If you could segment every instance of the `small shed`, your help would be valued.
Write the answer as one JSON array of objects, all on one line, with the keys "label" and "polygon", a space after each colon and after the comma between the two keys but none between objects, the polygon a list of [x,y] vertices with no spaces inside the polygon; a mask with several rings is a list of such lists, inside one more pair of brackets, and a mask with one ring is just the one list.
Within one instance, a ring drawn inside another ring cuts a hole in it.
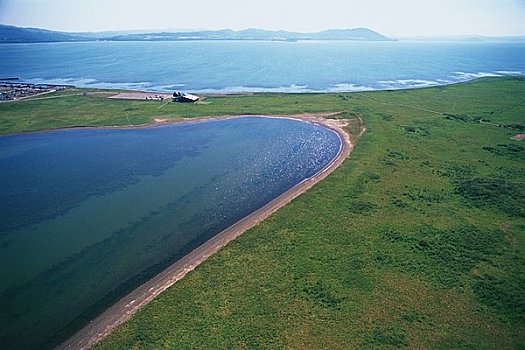
[{"label": "small shed", "polygon": [[178,92],[174,92],[173,95],[173,102],[188,102],[192,103],[197,102],[200,98],[200,97],[195,95]]}]

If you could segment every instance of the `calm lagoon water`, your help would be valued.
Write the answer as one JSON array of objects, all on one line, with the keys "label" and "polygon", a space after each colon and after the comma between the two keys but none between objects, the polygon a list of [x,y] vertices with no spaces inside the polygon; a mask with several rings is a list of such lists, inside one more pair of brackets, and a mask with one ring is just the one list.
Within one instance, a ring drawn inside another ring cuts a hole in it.
[{"label": "calm lagoon water", "polygon": [[0,137],[0,343],[4,349],[46,348],[73,331],[124,294],[148,279],[214,235],[325,167],[336,155],[340,146],[339,137],[332,131],[317,125],[294,120],[256,117],[244,117],[232,119],[134,129],[76,129]]},{"label": "calm lagoon water", "polygon": [[118,88],[160,91],[219,92],[226,93],[259,91],[282,92],[307,92],[314,91],[329,92],[429,86],[459,82],[483,76],[510,75],[525,75],[525,42],[340,42],[336,41],[300,42],[195,41],[191,42],[101,42],[77,43],[8,44],[0,45],[0,77],[18,77],[28,81],[64,83],[85,87]]}]

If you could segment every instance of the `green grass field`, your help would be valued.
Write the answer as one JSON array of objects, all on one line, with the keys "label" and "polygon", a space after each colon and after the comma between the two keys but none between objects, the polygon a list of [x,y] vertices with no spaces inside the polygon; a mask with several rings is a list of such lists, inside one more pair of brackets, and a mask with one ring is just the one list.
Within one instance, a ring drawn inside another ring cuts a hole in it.
[{"label": "green grass field", "polygon": [[435,349],[525,349],[525,141],[513,141],[510,137],[525,130],[525,78],[500,78],[426,89],[340,94],[265,94],[249,96],[208,97],[205,104],[186,105],[139,101],[115,101],[95,96],[76,96],[45,100],[0,104],[0,134],[80,125],[123,125],[148,123],[155,118],[195,117],[230,114],[279,114],[309,112],[343,112],[340,117],[361,116],[368,129],[347,161],[328,178],[226,247],[148,305],[95,348],[100,349],[388,349],[392,348]]}]

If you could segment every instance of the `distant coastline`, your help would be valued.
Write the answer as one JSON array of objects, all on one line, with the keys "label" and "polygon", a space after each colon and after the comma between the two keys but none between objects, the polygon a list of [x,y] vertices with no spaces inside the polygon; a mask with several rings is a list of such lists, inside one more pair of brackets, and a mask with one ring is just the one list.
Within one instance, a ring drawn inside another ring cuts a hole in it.
[{"label": "distant coastline", "polygon": [[93,33],[89,32],[79,33],[54,31],[37,28],[24,28],[0,24],[0,43],[30,43],[53,42],[79,42],[102,41],[202,41],[206,40],[219,41],[230,40],[253,41],[282,41],[327,40],[374,41],[396,41],[377,32],[367,28],[337,29],[331,29],[313,33],[305,33],[285,31],[273,31],[253,28],[237,31],[229,29],[220,30],[186,31],[166,31],[158,32],[154,31],[134,32],[107,32]]},{"label": "distant coastline", "polygon": [[316,41],[320,40],[327,41],[420,41],[477,42],[525,42],[525,36],[521,35],[513,36],[454,35],[444,36],[388,36],[368,28],[332,29],[309,33],[278,30],[268,30],[253,28],[235,31],[230,29],[214,30],[140,30],[96,32],[65,32],[36,28],[30,28],[0,24],[0,44],[13,43],[76,42],[85,42],[108,41],[114,42],[131,41],[243,41],[279,41],[283,42]]}]

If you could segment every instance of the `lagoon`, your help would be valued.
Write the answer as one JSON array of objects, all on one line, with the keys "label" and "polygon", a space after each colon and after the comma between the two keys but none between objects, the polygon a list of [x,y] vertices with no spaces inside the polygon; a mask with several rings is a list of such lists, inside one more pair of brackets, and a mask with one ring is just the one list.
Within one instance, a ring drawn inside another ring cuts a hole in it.
[{"label": "lagoon", "polygon": [[50,348],[68,336],[121,297],[221,231],[327,166],[340,150],[341,141],[336,133],[319,125],[284,118],[242,117],[237,118],[139,128],[120,129],[84,128],[4,136],[0,137],[0,281],[0,343],[11,349]]}]

